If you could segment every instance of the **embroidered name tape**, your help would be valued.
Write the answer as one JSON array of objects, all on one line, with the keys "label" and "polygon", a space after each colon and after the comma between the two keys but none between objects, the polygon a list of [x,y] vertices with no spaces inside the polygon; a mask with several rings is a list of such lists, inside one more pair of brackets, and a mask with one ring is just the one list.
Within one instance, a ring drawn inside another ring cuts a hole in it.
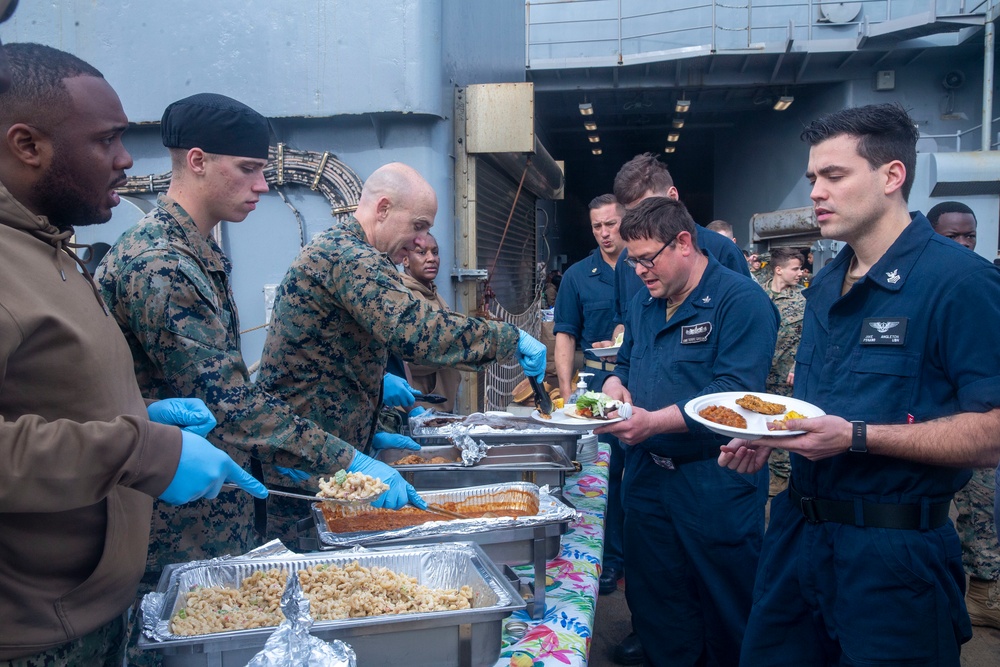
[{"label": "embroidered name tape", "polygon": [[902,346],[905,342],[908,318],[904,317],[885,317],[881,318],[864,318],[859,342],[862,345],[889,345]]},{"label": "embroidered name tape", "polygon": [[703,343],[707,341],[712,330],[712,322],[705,322],[687,326],[682,326],[681,331],[681,344]]}]

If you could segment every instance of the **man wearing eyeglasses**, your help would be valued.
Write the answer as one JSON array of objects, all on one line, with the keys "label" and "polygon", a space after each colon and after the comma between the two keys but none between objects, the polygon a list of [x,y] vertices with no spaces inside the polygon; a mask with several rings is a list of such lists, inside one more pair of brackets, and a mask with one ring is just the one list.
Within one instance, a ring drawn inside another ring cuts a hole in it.
[{"label": "man wearing eyeglasses", "polygon": [[603,384],[603,392],[635,406],[629,419],[594,431],[613,434],[629,446],[624,475],[626,595],[647,661],[654,665],[736,664],[751,605],[752,583],[763,537],[767,482],[766,468],[748,476],[716,471],[719,448],[728,441],[687,418],[681,407],[693,397],[719,392],[763,390],[776,340],[779,315],[765,293],[751,279],[731,271],[698,245],[699,229],[682,203],[672,198],[649,197],[627,212],[619,229],[630,254],[625,261],[649,290],[649,297],[636,296],[630,307],[615,373]]}]

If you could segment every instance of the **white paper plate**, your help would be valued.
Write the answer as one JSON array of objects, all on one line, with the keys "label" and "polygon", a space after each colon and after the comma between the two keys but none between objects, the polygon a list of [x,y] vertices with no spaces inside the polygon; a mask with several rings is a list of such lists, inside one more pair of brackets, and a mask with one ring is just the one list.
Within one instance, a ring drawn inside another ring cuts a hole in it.
[{"label": "white paper plate", "polygon": [[[694,420],[719,434],[731,437],[752,440],[767,436],[776,437],[784,437],[803,434],[804,431],[777,430],[771,431],[767,429],[767,422],[783,418],[784,414],[792,410],[811,418],[825,415],[824,411],[814,405],[794,398],[760,392],[742,392],[725,392],[700,396],[689,401],[684,407],[685,413]],[[745,417],[748,429],[743,429],[725,426],[705,419],[698,414],[704,408],[713,405],[728,407]],[[736,400],[741,398],[749,393],[765,401],[784,405],[786,409],[785,413],[777,415],[764,415],[743,408],[736,404]]]},{"label": "white paper plate", "polygon": [[571,416],[575,411],[575,404],[569,404],[563,408],[554,410],[550,419],[545,419],[540,416],[538,410],[534,410],[531,415],[532,419],[551,427],[579,431],[588,431],[604,425],[616,423],[623,420],[623,418],[618,418],[605,420],[601,419],[590,419]]},{"label": "white paper plate", "polygon": [[599,358],[603,358],[617,355],[618,352],[621,346],[617,346],[600,348],[589,348],[585,350],[593,354]]}]

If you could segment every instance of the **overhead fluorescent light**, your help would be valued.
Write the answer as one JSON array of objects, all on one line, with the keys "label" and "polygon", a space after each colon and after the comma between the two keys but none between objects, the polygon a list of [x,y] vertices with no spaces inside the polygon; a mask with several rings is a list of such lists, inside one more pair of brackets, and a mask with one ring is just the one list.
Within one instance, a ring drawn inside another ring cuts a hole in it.
[{"label": "overhead fluorescent light", "polygon": [[673,132],[675,133],[670,133],[667,138],[668,142],[675,142],[679,141],[680,135],[679,133]]},{"label": "overhead fluorescent light", "polygon": [[602,150],[601,148],[596,148],[592,149],[592,154],[595,155],[601,155],[603,151]]},{"label": "overhead fluorescent light", "polygon": [[692,101],[686,99],[678,99],[675,105],[675,113],[683,113],[688,112]]},{"label": "overhead fluorescent light", "polygon": [[676,118],[672,120],[672,127],[676,129],[680,129],[684,127],[685,121],[683,118]]},{"label": "overhead fluorescent light", "polygon": [[592,121],[588,121],[583,124],[586,131],[595,131],[597,130],[597,126],[596,122]]},{"label": "overhead fluorescent light", "polygon": [[588,116],[593,114],[593,108],[591,103],[579,103],[579,108],[581,115]]},{"label": "overhead fluorescent light", "polygon": [[788,109],[794,101],[794,96],[780,96],[773,106],[774,110],[781,111]]},{"label": "overhead fluorescent light", "polygon": [[588,141],[591,143],[598,143],[600,140],[599,135],[593,134],[595,135],[588,135]]},{"label": "overhead fluorescent light", "polygon": [[673,153],[676,151],[676,147],[672,146],[669,146],[664,149],[665,154],[666,153]]}]

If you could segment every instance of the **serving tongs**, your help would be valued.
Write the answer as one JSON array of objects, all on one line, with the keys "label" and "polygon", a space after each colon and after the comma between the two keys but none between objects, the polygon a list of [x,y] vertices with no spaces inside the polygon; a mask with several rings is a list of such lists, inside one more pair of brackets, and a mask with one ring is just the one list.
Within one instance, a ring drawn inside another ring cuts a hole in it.
[{"label": "serving tongs", "polygon": [[552,398],[544,390],[541,382],[537,378],[532,376],[528,376],[528,380],[533,392],[536,407],[541,415],[551,416],[553,408]]},{"label": "serving tongs", "polygon": [[[281,496],[314,502],[321,502],[349,506],[359,506],[369,504],[373,501],[378,498],[381,493],[369,497],[353,499],[345,499],[321,497],[316,495],[301,494],[276,490],[267,488],[269,495]],[[229,483],[222,484],[221,490],[228,490],[239,489],[242,487]]]}]

